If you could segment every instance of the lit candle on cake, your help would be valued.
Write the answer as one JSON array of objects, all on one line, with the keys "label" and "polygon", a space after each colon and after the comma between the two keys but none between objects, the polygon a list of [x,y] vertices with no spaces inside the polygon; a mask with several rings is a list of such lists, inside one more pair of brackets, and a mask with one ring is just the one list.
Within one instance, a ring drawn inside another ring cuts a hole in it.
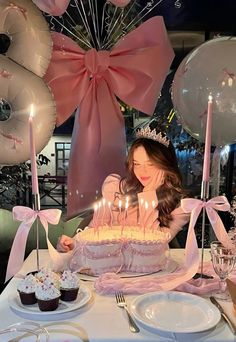
[{"label": "lit candle on cake", "polygon": [[112,227],[113,221],[113,219],[111,207],[111,203],[112,202],[108,201],[108,205],[110,216],[109,224],[111,228]]},{"label": "lit candle on cake", "polygon": [[34,108],[33,104],[31,104],[29,120],[29,136],[30,152],[31,166],[31,170],[32,190],[32,194],[36,195],[37,194],[39,193],[38,182],[37,170],[36,153],[35,145],[34,132],[33,124]]},{"label": "lit candle on cake", "polygon": [[[145,208],[145,216],[146,220],[145,221],[147,224],[147,217],[149,205],[147,201],[146,200],[144,204]],[[146,230],[145,223],[143,228],[144,230],[144,236],[145,234],[145,228]]]},{"label": "lit candle on cake", "polygon": [[122,225],[122,218],[121,214],[122,202],[120,199],[118,203],[119,213],[119,221]]},{"label": "lit candle on cake", "polygon": [[[153,212],[156,208],[156,203],[153,199],[152,204],[152,206]],[[155,220],[152,224],[152,233],[154,233],[155,225]],[[155,211],[153,214],[155,215]]]},{"label": "lit candle on cake", "polygon": [[210,168],[211,147],[212,124],[212,108],[213,106],[212,97],[213,96],[209,95],[208,100],[207,120],[206,124],[205,143],[204,155],[203,168],[203,178],[202,180],[206,182],[209,182]]},{"label": "lit candle on cake", "polygon": [[101,226],[103,226],[104,222],[105,215],[106,205],[106,200],[104,197],[102,200],[102,215]]},{"label": "lit candle on cake", "polygon": [[126,197],[125,205],[124,218],[124,225],[126,225],[127,216],[128,216],[129,201],[129,197],[127,195]]},{"label": "lit candle on cake", "polygon": [[94,232],[98,231],[97,230],[98,225],[97,222],[97,217],[98,205],[96,202],[94,205],[94,213],[93,218],[94,228]]}]

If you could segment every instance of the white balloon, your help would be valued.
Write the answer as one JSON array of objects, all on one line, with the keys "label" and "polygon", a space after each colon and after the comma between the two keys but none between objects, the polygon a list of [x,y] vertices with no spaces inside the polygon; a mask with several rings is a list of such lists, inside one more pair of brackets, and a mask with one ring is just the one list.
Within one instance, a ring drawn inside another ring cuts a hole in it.
[{"label": "white balloon", "polygon": [[190,53],[181,63],[176,72],[172,87],[172,96],[173,104],[180,122],[185,130],[195,138],[201,141],[205,141],[205,131],[207,112],[208,97],[211,93],[213,97],[213,112],[212,145],[222,146],[236,142],[236,45],[236,37],[221,37],[209,41],[201,45]]},{"label": "white balloon", "polygon": [[12,60],[23,66],[37,75],[43,77],[50,62],[52,49],[52,41],[50,31],[48,25],[41,12],[30,0],[16,0],[12,1],[6,0],[0,0],[0,32],[7,35],[10,39],[11,43],[7,52],[6,51],[6,56]]},{"label": "white balloon", "polygon": [[34,103],[34,116],[33,120],[35,137],[36,152],[39,153],[46,145],[52,135],[56,119],[56,111],[55,104],[50,91],[43,79],[13,62],[8,58],[0,55],[0,98],[10,105],[11,109],[9,119],[0,112],[0,164],[11,165],[26,161],[30,159],[29,133],[29,125],[30,105]]}]

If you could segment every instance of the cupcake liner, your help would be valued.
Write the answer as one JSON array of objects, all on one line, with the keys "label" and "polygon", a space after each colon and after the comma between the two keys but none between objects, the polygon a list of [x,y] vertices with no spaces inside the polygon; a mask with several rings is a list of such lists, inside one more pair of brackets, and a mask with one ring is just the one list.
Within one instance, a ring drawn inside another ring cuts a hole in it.
[{"label": "cupcake liner", "polygon": [[78,294],[79,288],[75,289],[60,289],[61,293],[61,300],[64,301],[71,301],[76,300]]},{"label": "cupcake liner", "polygon": [[59,304],[59,301],[60,297],[57,297],[57,298],[46,300],[37,299],[38,305],[40,310],[43,311],[53,311],[57,309]]},{"label": "cupcake liner", "polygon": [[35,292],[31,293],[27,293],[19,291],[18,291],[20,298],[22,304],[25,305],[32,305],[38,302],[37,301],[37,300],[35,296]]}]

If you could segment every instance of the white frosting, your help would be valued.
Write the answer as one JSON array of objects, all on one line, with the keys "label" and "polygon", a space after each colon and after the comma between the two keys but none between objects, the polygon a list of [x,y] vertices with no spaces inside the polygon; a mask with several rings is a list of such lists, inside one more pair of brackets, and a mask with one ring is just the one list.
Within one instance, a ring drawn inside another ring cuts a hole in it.
[{"label": "white frosting", "polygon": [[38,282],[38,280],[31,274],[28,275],[18,283],[17,290],[21,292],[28,293],[34,293],[35,291],[36,286]]},{"label": "white frosting", "polygon": [[59,274],[56,273],[49,269],[45,267],[44,267],[35,275],[38,280],[42,282],[44,282],[46,280],[51,283],[56,287],[59,289],[60,288],[60,284],[59,282],[60,278]]},{"label": "white frosting", "polygon": [[35,294],[37,299],[46,300],[48,300],[56,298],[60,296],[60,292],[50,281],[46,280],[42,283],[38,283],[35,290]]},{"label": "white frosting", "polygon": [[60,285],[62,289],[75,289],[79,288],[80,283],[79,282],[79,278],[77,274],[75,273],[73,273],[69,270],[65,270],[61,276],[60,281]]}]

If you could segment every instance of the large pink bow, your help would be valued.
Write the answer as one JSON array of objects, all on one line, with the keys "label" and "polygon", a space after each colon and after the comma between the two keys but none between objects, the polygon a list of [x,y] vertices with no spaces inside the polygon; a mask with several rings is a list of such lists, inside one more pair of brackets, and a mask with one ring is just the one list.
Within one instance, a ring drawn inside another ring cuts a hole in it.
[{"label": "large pink bow", "polygon": [[217,239],[225,245],[232,245],[232,243],[228,236],[221,219],[218,214],[216,210],[223,211],[230,211],[230,206],[226,197],[224,196],[218,196],[213,198],[206,202],[198,199],[190,199],[186,198],[181,201],[181,206],[184,212],[191,213],[190,224],[191,225],[195,226],[197,219],[204,206],[206,208],[206,212],[212,227],[216,235]]},{"label": "large pink bow", "polygon": [[59,16],[63,14],[66,10],[69,4],[70,0],[32,0],[38,8],[42,11],[50,14],[54,16]]},{"label": "large pink bow", "polygon": [[97,51],[93,49],[85,51],[69,38],[59,33],[52,33],[54,45],[51,63],[45,77],[54,95],[57,108],[57,121],[59,125],[65,121],[79,105],[76,115],[72,141],[72,146],[68,177],[68,216],[75,216],[81,209],[85,209],[94,199],[96,190],[100,190],[103,181],[109,173],[124,173],[125,150],[125,133],[124,120],[118,104],[116,97],[136,108],[150,115],[153,113],[159,94],[162,85],[174,55],[167,35],[162,17],[155,17],[150,19],[124,37],[115,45],[111,51]]},{"label": "large pink bow", "polygon": [[30,208],[22,206],[15,206],[13,209],[13,216],[15,220],[22,221],[16,233],[12,246],[9,258],[6,275],[5,281],[9,280],[13,276],[19,271],[22,266],[24,259],[25,250],[27,238],[31,227],[34,221],[38,218],[41,222],[45,230],[48,248],[50,256],[54,260],[60,255],[55,249],[51,243],[48,238],[48,223],[55,225],[60,221],[61,211],[58,209],[52,209],[44,210],[37,212]]},{"label": "large pink bow", "polygon": [[[121,279],[117,274],[109,273],[100,276],[94,285],[97,291],[101,293],[113,293],[120,290],[124,291],[126,293],[143,293],[161,290],[170,290],[177,289],[181,291],[187,291],[195,293],[204,293],[203,287],[207,283],[191,280],[199,268],[200,260],[198,247],[194,229],[196,222],[203,207],[205,207],[207,214],[218,239],[225,244],[233,247],[232,243],[227,234],[223,224],[216,210],[225,211],[229,210],[229,204],[225,196],[219,196],[209,200],[208,202],[192,198],[186,198],[181,201],[181,208],[187,213],[191,213],[185,250],[185,260],[183,265],[175,273],[157,277],[152,277],[136,279]],[[216,287],[218,283],[214,282],[214,286]],[[213,286],[209,286],[208,289],[211,290]]]}]

